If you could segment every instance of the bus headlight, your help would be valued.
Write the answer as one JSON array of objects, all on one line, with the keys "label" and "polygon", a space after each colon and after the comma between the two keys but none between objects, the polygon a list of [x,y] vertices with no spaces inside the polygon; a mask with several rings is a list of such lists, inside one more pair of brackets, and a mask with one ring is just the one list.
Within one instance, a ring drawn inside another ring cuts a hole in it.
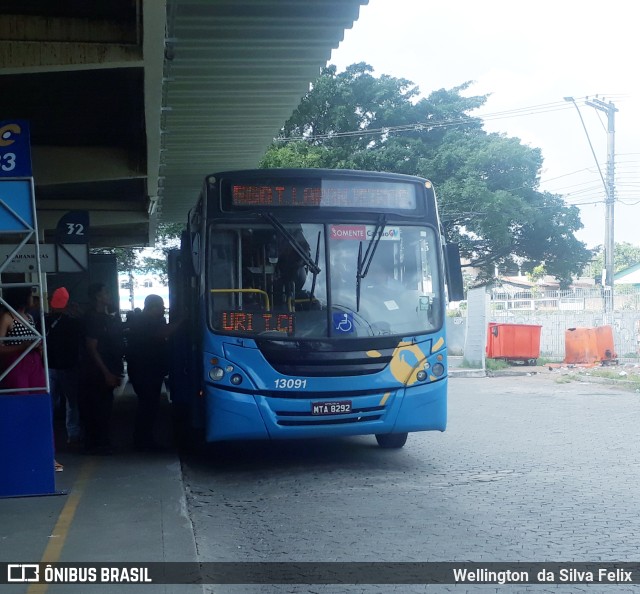
[{"label": "bus headlight", "polygon": [[243,380],[242,376],[238,374],[235,374],[231,376],[230,379],[231,384],[236,385],[237,385],[241,384]]},{"label": "bus headlight", "polygon": [[421,370],[417,372],[416,377],[418,381],[422,381],[426,380],[427,376],[427,373],[423,370]]},{"label": "bus headlight", "polygon": [[209,376],[211,380],[216,381],[220,381],[223,377],[225,372],[224,371],[221,367],[216,366],[211,368],[209,372]]},{"label": "bus headlight", "polygon": [[432,374],[436,377],[441,377],[444,373],[444,365],[441,363],[436,363],[432,366],[431,370]]}]

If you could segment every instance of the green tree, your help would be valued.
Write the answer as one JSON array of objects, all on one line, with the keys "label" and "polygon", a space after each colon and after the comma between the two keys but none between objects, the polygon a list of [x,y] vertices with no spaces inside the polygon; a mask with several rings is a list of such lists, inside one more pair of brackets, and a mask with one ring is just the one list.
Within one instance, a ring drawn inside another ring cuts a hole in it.
[{"label": "green tree", "polygon": [[165,286],[168,282],[168,273],[167,268],[168,254],[169,250],[179,247],[180,241],[180,236],[185,226],[181,223],[160,223],[156,230],[156,241],[152,255],[140,253],[137,262],[137,272],[145,274],[156,274]]},{"label": "green tree", "polygon": [[527,279],[532,283],[531,292],[534,297],[537,297],[541,292],[539,287],[537,283],[544,278],[547,273],[544,264],[539,265],[534,267],[530,272],[526,273]]},{"label": "green tree", "polygon": [[340,74],[334,65],[324,69],[261,161],[261,167],[311,167],[348,168],[403,173],[423,176],[434,182],[439,198],[440,213],[447,239],[458,242],[469,266],[479,269],[481,282],[492,277],[495,266],[512,263],[514,257],[525,261],[525,270],[543,264],[547,272],[566,284],[591,259],[591,252],[573,234],[582,227],[577,207],[565,206],[561,196],[539,191],[539,177],[542,165],[541,150],[523,145],[519,139],[484,132],[481,119],[469,115],[486,102],[487,96],[463,96],[470,82],[448,90],[440,89],[421,99],[418,87],[410,81],[385,75],[376,78],[370,65],[360,63],[349,66]]},{"label": "green tree", "polygon": [[124,248],[112,248],[107,247],[103,248],[92,248],[90,252],[98,254],[115,254],[116,258],[118,273],[131,275],[135,271],[137,271],[137,262],[138,254],[141,248],[130,247]]},{"label": "green tree", "polygon": [[134,281],[133,283],[134,273],[137,269],[137,259],[140,248],[128,247],[126,248],[97,248],[90,250],[94,253],[103,254],[115,254],[118,274],[126,274],[128,278],[129,290],[129,300],[131,304],[133,301]]},{"label": "green tree", "polygon": [[[614,244],[614,274],[620,271],[635,265],[640,264],[640,247],[627,242],[622,242]],[[604,268],[604,250],[603,246],[597,246],[594,251],[595,255],[592,261],[592,271],[595,276],[601,276]]]},{"label": "green tree", "polygon": [[153,254],[144,254],[145,248],[141,247],[113,248],[98,248],[91,250],[95,253],[116,254],[118,273],[127,275],[130,280],[130,290],[133,291],[133,273],[156,274],[166,286],[167,280],[167,255],[169,250],[179,246],[180,235],[184,227],[182,223],[159,223],[156,229],[156,241]]}]

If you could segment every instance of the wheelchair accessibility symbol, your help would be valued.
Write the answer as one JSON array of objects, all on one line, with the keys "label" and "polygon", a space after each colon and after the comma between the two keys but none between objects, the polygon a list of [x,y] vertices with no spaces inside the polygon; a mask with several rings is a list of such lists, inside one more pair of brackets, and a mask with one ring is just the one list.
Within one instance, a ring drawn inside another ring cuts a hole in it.
[{"label": "wheelchair accessibility symbol", "polygon": [[342,333],[350,333],[354,332],[355,328],[353,319],[353,315],[349,313],[337,313],[333,312],[333,328],[335,332]]}]

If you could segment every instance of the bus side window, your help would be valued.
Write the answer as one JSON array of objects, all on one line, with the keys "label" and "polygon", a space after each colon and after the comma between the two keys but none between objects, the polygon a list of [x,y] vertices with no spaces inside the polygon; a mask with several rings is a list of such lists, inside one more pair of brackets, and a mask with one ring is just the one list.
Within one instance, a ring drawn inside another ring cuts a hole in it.
[{"label": "bus side window", "polygon": [[[268,239],[261,235],[243,232],[241,247],[242,277],[242,289],[255,289],[270,294],[269,287],[274,267],[269,262],[268,256],[269,250]],[[265,306],[265,297],[261,294],[248,292],[242,294],[243,309],[258,309],[263,310]]]},{"label": "bus side window", "polygon": [[[211,279],[211,288],[216,289],[232,289],[237,288],[237,272],[234,268],[233,264],[234,260],[233,254],[236,249],[236,237],[232,232],[223,231],[215,234],[212,238],[212,243],[209,251],[210,255],[209,262],[209,275]],[[219,293],[214,296],[213,300],[215,309],[219,310],[235,306],[238,301],[237,295],[232,293]]]}]

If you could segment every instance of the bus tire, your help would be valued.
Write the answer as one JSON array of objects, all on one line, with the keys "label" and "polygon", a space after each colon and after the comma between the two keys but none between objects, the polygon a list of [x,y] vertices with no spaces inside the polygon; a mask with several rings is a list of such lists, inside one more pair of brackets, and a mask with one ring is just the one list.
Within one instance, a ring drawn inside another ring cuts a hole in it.
[{"label": "bus tire", "polygon": [[381,448],[390,449],[398,449],[402,448],[405,444],[408,437],[408,433],[390,433],[388,434],[376,434],[375,436],[378,444]]}]

